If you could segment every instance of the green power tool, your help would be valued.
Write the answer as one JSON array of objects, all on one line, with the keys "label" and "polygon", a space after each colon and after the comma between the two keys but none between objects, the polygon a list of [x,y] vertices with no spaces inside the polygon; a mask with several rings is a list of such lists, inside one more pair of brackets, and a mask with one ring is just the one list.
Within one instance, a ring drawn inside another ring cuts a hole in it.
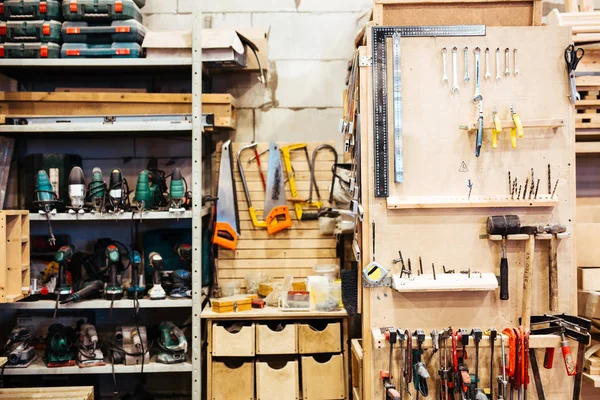
[{"label": "green power tool", "polygon": [[160,349],[157,355],[157,362],[161,363],[170,364],[182,363],[186,361],[187,344],[188,344],[183,331],[172,322],[166,321],[159,324],[160,337],[158,341],[158,345]]},{"label": "green power tool", "polygon": [[87,196],[89,200],[92,204],[93,210],[92,212],[101,213],[105,211],[105,200],[107,188],[103,178],[101,168],[95,167],[92,172],[92,181],[88,184]]},{"label": "green power tool", "polygon": [[54,246],[56,242],[52,229],[50,218],[51,213],[56,213],[56,207],[59,202],[59,200],[46,171],[44,170],[39,170],[38,172],[35,189],[36,199],[33,203],[39,210],[41,214],[45,214],[48,222],[49,243]]},{"label": "green power tool", "polygon": [[45,346],[46,346],[44,360],[48,368],[57,367],[71,366],[75,365],[75,360],[73,348],[73,344],[75,340],[75,331],[70,327],[65,326],[61,324],[53,324],[48,329],[48,336],[46,337]]},{"label": "green power tool", "polygon": [[181,212],[185,211],[184,207],[183,207],[185,200],[186,193],[185,186],[180,168],[175,168],[171,176],[170,187],[169,191],[170,191],[171,208],[168,210],[171,212]]},{"label": "green power tool", "polygon": [[138,211],[142,212],[145,210],[149,210],[154,208],[154,202],[156,187],[151,180],[150,172],[147,170],[143,170],[140,174],[137,182],[135,195],[134,199],[137,204]]}]

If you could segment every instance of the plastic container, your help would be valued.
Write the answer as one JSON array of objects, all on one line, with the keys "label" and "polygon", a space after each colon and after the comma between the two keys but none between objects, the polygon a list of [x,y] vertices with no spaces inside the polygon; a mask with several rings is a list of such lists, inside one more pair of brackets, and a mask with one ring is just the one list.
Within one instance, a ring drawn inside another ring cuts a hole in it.
[{"label": "plastic container", "polygon": [[62,27],[62,38],[65,43],[111,44],[114,42],[132,42],[142,44],[147,31],[145,27],[137,21],[132,19],[124,21],[114,21],[110,23],[101,23],[75,22],[69,21],[64,23]]},{"label": "plastic container", "polygon": [[336,311],[340,309],[341,295],[341,282],[314,282],[312,285],[315,307],[316,311]]},{"label": "plastic container", "polygon": [[340,266],[339,265],[333,264],[317,264],[313,269],[315,275],[320,276],[324,276],[328,278],[328,279],[332,281],[338,278]]},{"label": "plastic container", "polygon": [[61,2],[56,0],[4,0],[4,15],[6,20],[61,20]]},{"label": "plastic container", "polygon": [[257,294],[260,283],[265,283],[270,281],[270,277],[266,273],[260,272],[252,272],[245,276],[247,294]]},{"label": "plastic container", "polygon": [[221,285],[221,293],[222,297],[228,297],[240,294],[241,288],[241,286],[239,282],[226,282],[222,284]]},{"label": "plastic container", "polygon": [[106,21],[134,19],[142,23],[142,16],[139,6],[132,0],[64,0],[62,4],[62,12],[65,21]]},{"label": "plastic container", "polygon": [[60,45],[53,43],[5,43],[0,45],[0,58],[59,58],[60,54]]},{"label": "plastic container", "polygon": [[61,56],[63,58],[139,58],[142,54],[142,49],[140,45],[136,43],[123,43],[103,44],[66,43],[62,45]]},{"label": "plastic container", "polygon": [[48,42],[61,43],[61,22],[53,21],[43,21],[16,21],[0,22],[0,42],[39,42],[46,43]]}]

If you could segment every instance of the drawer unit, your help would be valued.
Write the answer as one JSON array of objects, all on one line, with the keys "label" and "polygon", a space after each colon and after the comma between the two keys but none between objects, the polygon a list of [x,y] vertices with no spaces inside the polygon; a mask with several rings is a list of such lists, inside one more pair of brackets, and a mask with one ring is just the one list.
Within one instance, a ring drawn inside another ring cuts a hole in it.
[{"label": "drawer unit", "polygon": [[299,346],[298,344],[300,354],[332,353],[337,353],[341,352],[341,327],[339,322],[325,323],[319,321],[317,322],[312,322],[309,324],[300,324],[298,328]]},{"label": "drawer unit", "polygon": [[253,357],[255,354],[255,323],[247,323],[241,326],[239,323],[223,322],[213,322],[212,347],[212,357]]},{"label": "drawer unit", "polygon": [[299,399],[299,374],[298,361],[292,361],[256,362],[256,396],[257,400],[294,400]]},{"label": "drawer unit", "polygon": [[344,379],[344,370],[343,355],[339,354],[337,355],[328,355],[306,356],[301,357],[302,385],[303,400],[320,400],[345,399],[345,391],[346,379]]},{"label": "drawer unit", "polygon": [[250,400],[254,399],[254,361],[246,361],[230,360],[225,362],[217,361],[212,361],[212,382],[211,380],[212,391],[211,400]]},{"label": "drawer unit", "polygon": [[260,323],[256,324],[256,354],[260,355],[273,354],[298,354],[297,325],[292,323],[286,324],[282,324],[278,322],[270,322],[268,323]]}]

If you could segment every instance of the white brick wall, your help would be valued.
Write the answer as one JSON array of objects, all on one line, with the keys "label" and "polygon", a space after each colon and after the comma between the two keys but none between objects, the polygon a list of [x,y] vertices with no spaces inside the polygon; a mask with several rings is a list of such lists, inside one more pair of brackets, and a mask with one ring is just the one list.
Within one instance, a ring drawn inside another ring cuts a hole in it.
[{"label": "white brick wall", "polygon": [[[229,73],[214,75],[213,82],[213,91],[232,93],[238,100],[238,128],[234,138],[239,141],[250,141],[284,140],[288,141],[333,140],[340,143],[336,128],[341,114],[342,97],[348,62],[352,54],[354,38],[358,29],[358,21],[372,6],[372,0],[207,0],[202,3],[205,24],[215,28],[261,27],[269,32],[269,87],[260,84],[255,73]],[[148,0],[147,5],[143,10],[146,25],[153,30],[172,30],[191,29],[191,15],[193,0]]]}]

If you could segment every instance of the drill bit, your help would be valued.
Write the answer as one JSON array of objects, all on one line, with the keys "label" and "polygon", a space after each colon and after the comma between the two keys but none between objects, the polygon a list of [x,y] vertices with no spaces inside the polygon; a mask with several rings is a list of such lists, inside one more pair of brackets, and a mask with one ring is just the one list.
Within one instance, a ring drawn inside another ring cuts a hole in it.
[{"label": "drill bit", "polygon": [[537,199],[538,192],[540,181],[539,177],[536,184],[536,185],[534,198]]},{"label": "drill bit", "polygon": [[519,199],[521,194],[522,186],[523,185],[519,185],[519,191],[518,189],[517,199]]},{"label": "drill bit", "polygon": [[419,257],[419,262],[420,268],[419,275],[423,275],[423,268],[422,259],[420,255]]},{"label": "drill bit", "polygon": [[469,189],[468,198],[470,201],[471,191],[472,193],[473,184],[471,180],[469,178],[467,185]]},{"label": "drill bit", "polygon": [[528,177],[525,182],[524,186],[523,187],[524,191],[523,189],[523,195],[522,199],[525,199],[528,187],[529,177]]},{"label": "drill bit", "polygon": [[432,263],[432,268],[433,276],[434,280],[437,280],[436,275],[434,263]]},{"label": "drill bit", "polygon": [[509,189],[509,193],[511,192],[512,188],[511,176],[511,172],[509,170],[508,173],[508,179]]},{"label": "drill bit", "polygon": [[534,181],[535,183],[534,176],[534,171],[532,167],[531,172],[531,184],[529,196],[529,198],[530,200],[534,191]]},{"label": "drill bit", "polygon": [[548,194],[551,194],[551,166],[552,165],[548,164]]},{"label": "drill bit", "polygon": [[557,179],[555,184],[554,187],[553,192],[552,190],[551,198],[553,198],[555,194],[559,180]]}]

